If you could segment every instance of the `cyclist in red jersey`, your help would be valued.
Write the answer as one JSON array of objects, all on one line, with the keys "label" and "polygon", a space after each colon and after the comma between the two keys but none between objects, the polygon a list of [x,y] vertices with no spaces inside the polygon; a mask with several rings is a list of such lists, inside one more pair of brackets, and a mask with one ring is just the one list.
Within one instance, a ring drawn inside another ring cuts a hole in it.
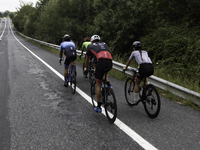
[{"label": "cyclist in red jersey", "polygon": [[[97,100],[98,106],[93,109],[97,112],[101,112],[101,90],[102,82],[104,75],[104,70],[110,71],[112,68],[112,57],[108,47],[105,42],[100,42],[100,36],[96,35],[93,35],[91,38],[91,40],[92,44],[88,45],[86,54],[85,69],[83,70],[87,71],[88,67],[89,59],[93,54],[95,57],[96,65],[95,78],[97,86],[96,85],[96,90]],[[111,86],[107,76],[106,79],[108,86]]]}]

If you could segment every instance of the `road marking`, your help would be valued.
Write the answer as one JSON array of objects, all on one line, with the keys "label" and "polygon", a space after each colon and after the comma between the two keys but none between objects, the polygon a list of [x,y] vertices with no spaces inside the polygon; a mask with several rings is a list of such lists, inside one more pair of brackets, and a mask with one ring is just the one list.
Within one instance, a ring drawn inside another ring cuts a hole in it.
[{"label": "road marking", "polygon": [[[117,127],[118,127],[123,131],[136,142],[142,147],[146,150],[157,150],[157,148],[156,148],[147,141],[144,139],[138,134],[125,124],[117,118],[116,119],[114,123]],[[15,36],[12,30],[11,26],[10,24],[11,31],[16,40],[29,52],[39,60],[45,65],[53,72],[64,81],[64,76],[62,75],[48,64],[35,54],[21,43]],[[76,90],[79,94],[91,104],[92,104],[91,99],[91,97],[89,96],[80,89],[77,86]],[[106,117],[105,111],[102,107],[102,115],[103,113]]]},{"label": "road marking", "polygon": [[6,28],[6,25],[7,19],[3,19],[5,20],[5,24],[4,29],[0,37],[0,39],[1,41]]}]

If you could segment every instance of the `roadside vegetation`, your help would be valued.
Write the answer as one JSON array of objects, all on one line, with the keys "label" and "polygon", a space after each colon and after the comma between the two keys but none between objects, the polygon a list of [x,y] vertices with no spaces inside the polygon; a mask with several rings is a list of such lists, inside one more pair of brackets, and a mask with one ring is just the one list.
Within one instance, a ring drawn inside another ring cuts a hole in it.
[{"label": "roadside vegetation", "polygon": [[[200,93],[200,20],[197,18],[200,18],[200,0],[113,0],[42,0],[38,0],[38,1],[35,7],[32,3],[27,3],[21,2],[21,6],[12,18],[15,28],[27,36],[43,41],[59,45],[62,40],[62,36],[66,33],[70,35],[74,42],[76,43],[77,49],[80,49],[84,37],[90,37],[94,34],[100,35],[102,41],[106,42],[110,48],[112,54],[117,61],[119,60],[123,63],[127,62],[129,56],[132,51],[132,43],[137,40],[140,40],[143,44],[143,48],[147,50],[153,62],[155,69],[155,73],[154,75],[197,92]],[[130,65],[137,67],[134,62]]]}]

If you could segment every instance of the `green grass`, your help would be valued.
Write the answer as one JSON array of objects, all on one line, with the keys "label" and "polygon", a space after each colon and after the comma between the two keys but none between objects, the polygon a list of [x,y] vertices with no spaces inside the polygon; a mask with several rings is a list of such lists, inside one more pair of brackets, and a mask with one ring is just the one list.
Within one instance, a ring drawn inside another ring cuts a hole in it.
[{"label": "green grass", "polygon": [[157,68],[155,67],[154,75],[161,78],[171,82],[173,83],[181,86],[196,92],[200,93],[200,88],[198,84],[198,81],[194,82],[191,80],[185,77],[175,76],[173,76],[165,71],[168,69],[161,68]]},{"label": "green grass", "polygon": [[[155,70],[154,75],[161,78],[179,85],[192,90],[192,89],[197,89],[198,91],[196,92],[199,92],[199,87],[196,85],[192,84],[187,80],[183,80],[179,78],[175,78],[170,75],[171,74],[166,74],[164,70],[163,72],[163,69],[159,69],[155,68]],[[200,106],[195,105],[191,100],[186,100],[173,94],[168,91],[163,91],[165,90],[158,89],[160,95],[167,98],[168,99],[178,103],[192,108],[196,110],[200,111]],[[108,74],[108,75],[120,80],[125,81],[127,77],[125,77],[123,73],[114,69],[112,69]],[[49,47],[38,43],[27,39],[29,41],[32,43],[45,49],[59,55],[59,50],[55,49],[56,48],[51,48]],[[122,58],[118,56],[114,56],[113,59],[114,60],[121,63],[126,64],[125,58]],[[84,62],[84,58],[80,59],[81,58],[77,57],[76,62],[81,64]],[[130,65],[130,66],[135,68],[137,67],[137,63],[133,61],[132,61]],[[193,90],[195,91],[197,90]]]}]

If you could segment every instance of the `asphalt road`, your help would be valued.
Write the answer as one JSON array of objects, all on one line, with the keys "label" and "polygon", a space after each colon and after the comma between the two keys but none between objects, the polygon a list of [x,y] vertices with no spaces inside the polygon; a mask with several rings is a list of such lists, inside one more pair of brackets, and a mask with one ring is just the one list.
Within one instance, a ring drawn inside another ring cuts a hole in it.
[{"label": "asphalt road", "polygon": [[[87,100],[90,93],[90,87],[88,79],[83,78],[80,64],[77,64],[77,82],[78,90],[74,95],[70,93],[70,89],[63,86],[63,81],[62,76],[64,67],[59,65],[57,55],[34,45],[25,40],[14,32],[13,28],[11,31],[11,20],[7,19],[7,24],[5,32],[0,43],[0,108],[0,149],[5,150],[27,150],[31,149],[36,150],[41,150],[45,149],[52,150],[74,150],[78,149],[93,150],[98,149],[102,150],[125,149],[135,150],[146,149],[175,150],[199,150],[200,146],[200,112],[194,110],[161,97],[162,108],[158,117],[154,119],[150,119],[146,114],[141,103],[135,107],[129,107],[126,102],[123,91],[124,86],[124,82],[110,77],[111,84],[113,85],[115,94],[117,98],[118,110],[118,118],[114,125],[109,124],[105,116],[94,112],[92,106]],[[5,23],[1,24],[0,31],[1,36]],[[47,67],[48,64],[52,68]]]}]

